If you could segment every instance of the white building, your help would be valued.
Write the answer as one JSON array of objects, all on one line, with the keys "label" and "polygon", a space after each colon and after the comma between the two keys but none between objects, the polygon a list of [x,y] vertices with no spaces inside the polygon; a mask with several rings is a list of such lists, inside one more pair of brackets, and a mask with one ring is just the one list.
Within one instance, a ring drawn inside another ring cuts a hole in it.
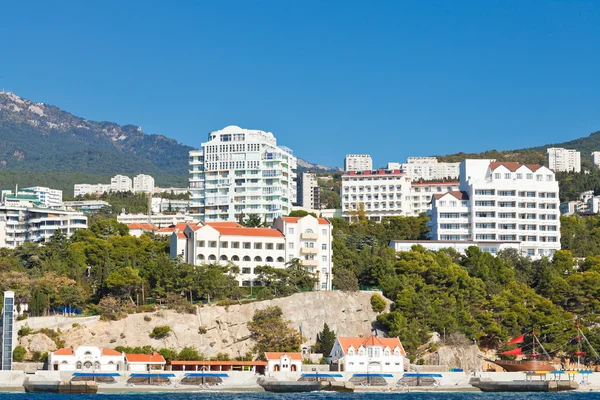
[{"label": "white building", "polygon": [[79,196],[83,196],[89,194],[96,195],[100,195],[108,192],[112,189],[110,184],[102,184],[74,184],[74,195],[75,197]]},{"label": "white building", "polygon": [[166,362],[163,356],[156,352],[151,353],[153,354],[125,354],[126,370],[133,372],[149,372],[153,370],[163,370]]},{"label": "white building", "polygon": [[13,352],[16,341],[14,326],[15,299],[13,291],[5,291],[3,300],[2,311],[0,315],[0,364],[0,370],[12,370],[13,356]]},{"label": "white building", "polygon": [[466,250],[470,247],[474,246],[480,248],[481,250],[496,255],[500,250],[514,249],[521,253],[521,242],[515,241],[508,242],[496,241],[477,242],[471,241],[434,240],[390,240],[390,245],[394,250],[396,252],[411,251],[414,245],[422,246],[429,251],[438,251],[449,248],[456,250],[459,254],[466,254]]},{"label": "white building", "polygon": [[372,335],[366,338],[354,337],[337,337],[333,346],[329,357],[331,364],[337,364],[340,371],[351,372],[376,373],[392,373],[404,371],[404,357],[406,357],[406,353],[399,339],[400,338],[383,338]]},{"label": "white building", "polygon": [[600,151],[596,151],[591,153],[593,162],[593,165],[596,167],[600,167]]},{"label": "white building", "polygon": [[459,181],[453,181],[448,182],[442,181],[434,182],[416,181],[412,181],[410,195],[411,215],[413,216],[417,216],[430,210],[432,205],[432,196],[436,194],[445,193],[451,191],[455,191],[459,189]]},{"label": "white building", "polygon": [[26,190],[31,190],[39,199],[39,201],[47,207],[54,208],[61,207],[63,204],[63,194],[62,190],[47,188],[49,187],[43,187],[37,186],[35,187],[26,188]]},{"label": "white building", "polygon": [[320,209],[320,190],[315,172],[305,172],[298,174],[297,189],[297,201],[296,205],[308,210],[316,210]]},{"label": "white building", "polygon": [[145,214],[130,214],[122,213],[117,216],[117,221],[126,224],[143,223],[150,223],[155,225],[159,228],[161,228],[180,223],[191,223],[195,221],[195,218],[191,215],[178,213],[176,214],[153,214],[149,215]]},{"label": "white building", "polygon": [[297,352],[290,353],[274,352],[265,352],[265,356],[267,364],[266,372],[298,372],[302,370],[302,354]]},{"label": "white building", "polygon": [[190,188],[186,187],[187,188],[178,188],[174,187],[166,188],[155,187],[154,189],[154,193],[166,193],[178,195],[189,194],[190,192]]},{"label": "white building", "polygon": [[398,169],[409,177],[414,180],[422,180],[429,181],[433,180],[458,179],[459,173],[459,163],[439,163],[436,157],[408,157],[407,162],[402,164],[398,163],[388,163],[387,169]]},{"label": "white building", "polygon": [[54,234],[55,230],[59,230],[69,238],[76,230],[87,229],[88,225],[87,217],[83,213],[79,212],[44,208],[37,207],[32,205],[19,207],[5,206],[0,206],[0,247],[16,248],[26,242],[45,242]]},{"label": "white building", "polygon": [[296,159],[289,148],[278,146],[275,138],[272,133],[258,130],[249,130],[234,126],[228,126],[222,130],[209,133],[208,142],[202,143],[202,151],[195,150],[190,152],[190,187],[193,212],[198,214],[204,221],[239,221],[252,214],[258,215],[261,219],[270,222],[280,216],[289,214],[296,199]]},{"label": "white building", "polygon": [[369,171],[349,171],[342,176],[341,197],[342,215],[345,220],[354,220],[359,212],[363,210],[367,219],[379,221],[384,217],[412,215],[410,198],[411,186],[411,179],[403,174],[398,170],[385,170]]},{"label": "white building", "polygon": [[113,191],[124,191],[122,192],[132,191],[133,187],[132,181],[130,177],[122,175],[117,175],[111,178],[110,190]]},{"label": "white building", "polygon": [[560,249],[560,231],[559,188],[553,171],[540,165],[524,165],[514,162],[492,162],[488,160],[466,160],[461,163],[460,184],[460,191],[434,195],[433,207],[429,214],[431,218],[428,224],[431,229],[428,236],[433,240],[452,241],[472,241],[480,244],[490,242],[519,242],[522,254],[536,257],[553,255],[555,251]]},{"label": "white building", "polygon": [[256,286],[261,277],[255,271],[256,267],[266,265],[276,268],[286,268],[286,263],[297,258],[300,262],[318,280],[316,290],[330,290],[332,283],[332,226],[328,220],[308,215],[302,218],[292,217],[279,217],[272,228],[246,228],[234,222],[208,222],[188,225],[182,230],[175,225],[171,238],[171,254],[173,258],[181,256],[184,262],[197,265],[217,262],[225,265],[231,262],[240,267],[240,274],[236,277],[242,286]]},{"label": "white building", "polygon": [[71,210],[81,211],[85,214],[92,214],[101,210],[106,207],[110,208],[112,206],[108,202],[99,200],[82,200],[78,201],[68,201],[62,202],[66,209]]},{"label": "white building", "polygon": [[133,191],[137,193],[137,192],[141,192],[152,193],[154,190],[155,181],[153,177],[149,175],[139,174],[133,178]]},{"label": "white building", "polygon": [[81,346],[76,349],[70,348],[62,348],[48,354],[48,369],[55,371],[82,372],[115,372],[125,370],[125,354],[112,349],[102,348],[94,346]]},{"label": "white building", "polygon": [[568,172],[572,171],[577,172],[581,172],[581,167],[580,152],[572,149],[556,148],[547,148],[547,160],[548,168],[555,172]]},{"label": "white building", "polygon": [[140,237],[140,236],[145,233],[156,232],[160,229],[159,228],[152,224],[144,223],[132,223],[134,224],[129,224],[127,225],[129,229],[129,233],[131,236]]},{"label": "white building", "polygon": [[188,212],[191,207],[191,200],[182,200],[168,199],[157,197],[153,197],[151,201],[151,208],[153,213],[174,212]]},{"label": "white building", "polygon": [[373,164],[371,156],[368,154],[347,154],[344,160],[344,171],[348,172],[351,171],[358,171],[373,170]]}]

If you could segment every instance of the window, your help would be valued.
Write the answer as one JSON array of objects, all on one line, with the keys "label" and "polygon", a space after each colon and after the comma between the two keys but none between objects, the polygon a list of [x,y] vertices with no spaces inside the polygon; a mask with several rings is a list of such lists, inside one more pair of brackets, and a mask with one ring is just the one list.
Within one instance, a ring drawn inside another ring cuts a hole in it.
[{"label": "window", "polygon": [[245,274],[250,274],[252,273],[252,269],[247,267],[243,268],[242,269],[242,273]]},{"label": "window", "polygon": [[539,181],[543,181],[543,176],[538,174],[537,176],[536,174],[536,180]]},{"label": "window", "polygon": [[229,260],[228,259],[226,255],[221,255],[220,260],[225,261]]},{"label": "window", "polygon": [[228,242],[224,241],[226,242],[220,242],[220,247],[223,248],[228,248]]},{"label": "window", "polygon": [[205,241],[199,241],[198,243],[198,247],[205,247]]},{"label": "window", "polygon": [[251,249],[251,243],[249,242],[244,242],[243,245],[243,249]]},{"label": "window", "polygon": [[238,249],[239,247],[239,242],[232,242],[231,244],[231,248],[233,248]]},{"label": "window", "polygon": [[260,256],[256,256],[254,259],[254,262],[262,262],[262,258]]},{"label": "window", "polygon": [[248,262],[252,261],[250,260],[252,259],[248,256],[244,256],[243,259],[243,261]]},{"label": "window", "polygon": [[273,250],[273,243],[266,243],[265,245],[265,249],[269,250]]},{"label": "window", "polygon": [[322,235],[327,235],[327,229],[322,229]]},{"label": "window", "polygon": [[322,256],[322,262],[327,262],[327,256]]},{"label": "window", "polygon": [[478,195],[494,195],[494,190],[475,190],[475,194]]},{"label": "window", "polygon": [[501,179],[501,174],[499,173],[495,173],[494,176],[495,179]]},{"label": "window", "polygon": [[533,179],[533,174],[529,173],[526,174],[526,179],[531,180]]},{"label": "window", "polygon": [[291,241],[288,245],[288,249],[293,250],[294,248],[294,243],[292,242]]},{"label": "window", "polygon": [[261,250],[262,248],[262,243],[254,243],[254,249],[257,250]]},{"label": "window", "polygon": [[278,257],[277,260],[277,262],[284,262],[285,261],[283,257]]},{"label": "window", "polygon": [[322,246],[322,250],[327,250],[327,244],[323,243]]},{"label": "window", "polygon": [[511,179],[511,173],[505,173],[504,175],[504,179]]},{"label": "window", "polygon": [[232,256],[231,260],[234,261],[239,261],[239,257],[237,255],[233,255],[235,256]]},{"label": "window", "polygon": [[523,179],[523,174],[521,173],[517,173],[516,175],[516,179]]},{"label": "window", "polygon": [[269,263],[273,262],[273,258],[269,256],[267,256],[265,260],[268,264]]},{"label": "window", "polygon": [[294,234],[294,229],[293,227],[289,227],[288,230],[288,234]]}]

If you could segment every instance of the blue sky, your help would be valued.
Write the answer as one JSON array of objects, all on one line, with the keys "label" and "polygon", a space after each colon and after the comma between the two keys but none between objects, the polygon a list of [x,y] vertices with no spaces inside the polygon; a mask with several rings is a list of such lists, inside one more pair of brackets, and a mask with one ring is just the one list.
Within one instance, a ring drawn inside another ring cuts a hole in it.
[{"label": "blue sky", "polygon": [[330,165],[341,165],[346,153],[372,153],[376,167],[411,156],[525,147],[574,139],[600,129],[600,1],[341,1],[275,0],[274,1],[125,1],[4,2],[0,17],[0,87],[35,101],[53,104],[85,118],[141,125],[146,133],[159,133],[196,147],[210,131],[232,124],[274,132],[280,144],[292,148],[298,157]]}]

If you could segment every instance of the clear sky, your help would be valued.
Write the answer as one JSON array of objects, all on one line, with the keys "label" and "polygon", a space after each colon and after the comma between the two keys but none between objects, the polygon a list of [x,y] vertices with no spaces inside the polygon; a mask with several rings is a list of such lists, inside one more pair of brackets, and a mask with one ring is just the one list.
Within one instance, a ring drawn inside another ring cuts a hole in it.
[{"label": "clear sky", "polygon": [[239,1],[28,1],[3,1],[0,10],[0,88],[30,99],[52,104],[85,118],[141,125],[146,133],[159,133],[197,147],[209,131],[231,125],[274,132],[279,144],[289,146],[301,159],[340,166],[346,153],[371,153],[377,166],[415,156],[525,147],[574,139],[600,129],[600,1],[460,0],[432,1],[311,1],[307,0]]}]

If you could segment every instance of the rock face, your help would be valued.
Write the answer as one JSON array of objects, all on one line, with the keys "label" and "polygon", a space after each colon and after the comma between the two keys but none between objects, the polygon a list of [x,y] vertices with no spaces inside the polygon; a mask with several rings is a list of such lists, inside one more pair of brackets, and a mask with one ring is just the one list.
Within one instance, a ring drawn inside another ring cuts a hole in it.
[{"label": "rock face", "polygon": [[449,368],[461,368],[465,371],[481,371],[483,359],[481,357],[482,354],[477,345],[471,344],[473,345],[455,346],[440,346],[437,351],[426,355],[422,357],[425,361],[425,365],[439,365],[446,366]]},{"label": "rock face", "polygon": [[[63,333],[62,338],[67,346],[92,345],[113,348],[120,345],[127,346],[138,346],[151,345],[156,348],[173,348],[178,350],[191,345],[210,358],[220,352],[227,353],[234,357],[248,353],[254,345],[246,325],[256,310],[274,306],[280,306],[286,319],[290,321],[290,326],[301,330],[308,343],[313,344],[317,335],[322,329],[325,322],[340,336],[368,336],[372,329],[372,324],[376,319],[378,313],[373,312],[370,302],[372,292],[346,293],[339,291],[301,293],[285,298],[224,307],[214,306],[198,307],[196,314],[181,314],[167,310],[150,313],[133,314],[122,320],[110,322],[89,319]],[[168,337],[159,340],[149,338],[150,333],[155,326],[168,325],[173,330]],[[205,328],[207,333],[199,334],[199,327]],[[76,319],[71,317],[70,322],[80,322]]]},{"label": "rock face", "polygon": [[50,338],[44,334],[40,333],[29,335],[19,338],[19,345],[20,345],[27,349],[29,353],[39,352],[40,353],[49,352],[53,351],[57,349],[55,342]]}]

